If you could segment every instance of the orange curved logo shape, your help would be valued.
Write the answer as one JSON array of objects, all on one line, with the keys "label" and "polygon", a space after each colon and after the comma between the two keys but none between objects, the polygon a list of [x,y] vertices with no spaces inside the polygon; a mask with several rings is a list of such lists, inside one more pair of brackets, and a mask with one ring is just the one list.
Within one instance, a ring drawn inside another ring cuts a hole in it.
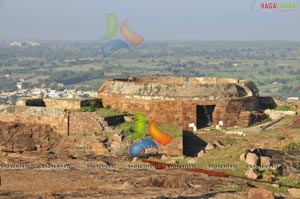
[{"label": "orange curved logo shape", "polygon": [[172,141],[172,137],[169,135],[161,131],[157,128],[155,124],[156,120],[154,117],[150,123],[148,127],[149,132],[152,138],[157,142],[162,145],[166,145],[170,143]]},{"label": "orange curved logo shape", "polygon": [[127,18],[122,24],[120,30],[121,33],[123,37],[126,41],[132,45],[137,45],[141,44],[144,40],[144,37],[136,33],[129,29],[128,25],[127,24]]}]

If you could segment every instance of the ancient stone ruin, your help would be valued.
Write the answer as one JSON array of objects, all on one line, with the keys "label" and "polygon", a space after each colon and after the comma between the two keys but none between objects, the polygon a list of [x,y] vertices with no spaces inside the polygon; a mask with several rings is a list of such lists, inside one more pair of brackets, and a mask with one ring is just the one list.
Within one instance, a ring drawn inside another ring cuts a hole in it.
[{"label": "ancient stone ruin", "polygon": [[130,113],[141,112],[147,115],[148,119],[156,118],[158,122],[162,124],[173,125],[186,130],[198,129],[209,126],[215,126],[220,125],[226,127],[233,126],[246,127],[260,120],[260,115],[256,113],[259,103],[259,91],[253,82],[234,79],[214,78],[202,78],[192,77],[188,79],[177,77],[163,77],[159,78],[135,78],[108,80],[100,87],[98,96],[102,99],[103,106],[109,105],[113,108],[119,109]]}]

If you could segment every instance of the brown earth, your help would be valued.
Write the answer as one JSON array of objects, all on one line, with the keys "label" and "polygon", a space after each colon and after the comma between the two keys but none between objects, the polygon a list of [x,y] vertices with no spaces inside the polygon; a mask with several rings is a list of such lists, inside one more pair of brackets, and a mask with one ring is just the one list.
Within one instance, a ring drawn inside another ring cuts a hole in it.
[{"label": "brown earth", "polygon": [[[47,125],[0,123],[0,144],[1,148],[0,155],[0,198],[101,198],[200,198],[243,198],[247,195],[246,191],[231,193],[226,189],[226,185],[236,185],[243,191],[247,186],[246,182],[234,179],[209,177],[201,174],[178,170],[132,169],[127,168],[127,164],[146,164],[141,162],[132,163],[126,156],[121,157],[101,156],[105,139],[99,138],[93,139],[90,137],[83,139],[77,138],[75,142],[73,137],[69,137],[65,138],[56,133]],[[115,168],[105,169],[91,169],[85,168],[89,165],[115,165]],[[9,165],[27,165],[28,169],[5,169],[2,167]],[[48,169],[42,168],[42,165],[66,165],[70,168]],[[80,155],[71,153],[75,149],[82,152]],[[97,143],[95,151],[91,146],[95,145],[95,139]]]}]

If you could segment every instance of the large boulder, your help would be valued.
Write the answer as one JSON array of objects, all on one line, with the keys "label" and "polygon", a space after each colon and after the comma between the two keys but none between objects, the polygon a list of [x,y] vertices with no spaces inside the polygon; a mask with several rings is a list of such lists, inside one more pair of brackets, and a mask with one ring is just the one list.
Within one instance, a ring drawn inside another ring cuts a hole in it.
[{"label": "large boulder", "polygon": [[294,198],[300,198],[300,189],[294,188],[289,188],[288,191]]},{"label": "large boulder", "polygon": [[275,197],[272,191],[267,190],[260,188],[251,188],[248,192],[248,199],[275,199]]},{"label": "large boulder", "polygon": [[252,165],[257,166],[259,163],[259,156],[257,154],[253,153],[247,153],[245,161],[248,165]]},{"label": "large boulder", "polygon": [[268,156],[261,156],[260,159],[260,165],[265,166],[271,166],[272,164],[272,158]]}]

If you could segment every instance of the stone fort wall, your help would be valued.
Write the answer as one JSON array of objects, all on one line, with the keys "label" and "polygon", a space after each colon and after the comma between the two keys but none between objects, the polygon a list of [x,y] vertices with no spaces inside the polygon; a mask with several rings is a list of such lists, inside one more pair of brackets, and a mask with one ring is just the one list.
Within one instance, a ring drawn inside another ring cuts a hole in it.
[{"label": "stone fort wall", "polygon": [[109,125],[114,125],[122,122],[123,115],[106,117],[102,117],[97,114],[93,112],[65,111],[67,110],[60,108],[35,107],[25,106],[27,107],[20,106],[0,105],[0,121],[5,122],[17,123],[40,124],[49,124],[54,130],[62,135],[81,134],[91,135],[95,133],[100,133],[109,130]]},{"label": "stone fort wall", "polygon": [[197,105],[215,105],[215,109],[213,113],[213,126],[217,125],[219,121],[223,121],[225,127],[234,126],[246,127],[252,123],[250,111],[255,110],[258,106],[258,97],[250,97],[238,99],[220,100],[215,100],[205,101],[197,100],[193,101],[181,99],[167,100],[144,100],[140,98],[133,98],[119,94],[108,94],[102,96],[102,101],[104,105],[111,105],[111,107],[132,113],[141,112],[146,115],[148,120],[151,120],[152,118],[156,118],[158,122],[164,125],[171,125],[176,126],[185,130],[192,130],[189,127],[189,123],[197,123],[196,112]]},{"label": "stone fort wall", "polygon": [[47,109],[49,108],[37,107],[24,107],[14,106],[0,105],[0,121],[5,122],[21,123],[50,124],[53,129],[57,132],[63,135],[67,135],[68,129],[68,116],[67,111],[66,113],[64,109],[55,108]]},{"label": "stone fort wall", "polygon": [[24,99],[20,100],[17,102],[17,106],[35,106],[39,107],[56,108],[63,108],[69,110],[80,110],[81,107],[86,106],[91,102],[94,102],[96,107],[102,107],[102,104],[101,99],[96,98],[86,99],[61,99],[43,98],[39,98],[37,99]]}]

